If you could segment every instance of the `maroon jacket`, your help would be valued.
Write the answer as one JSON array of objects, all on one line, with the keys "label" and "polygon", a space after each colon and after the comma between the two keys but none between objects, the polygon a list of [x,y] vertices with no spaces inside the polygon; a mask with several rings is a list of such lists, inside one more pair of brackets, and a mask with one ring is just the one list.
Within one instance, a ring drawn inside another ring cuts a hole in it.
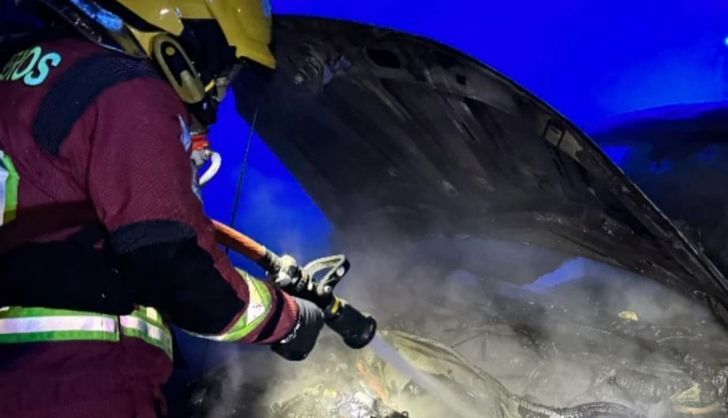
[{"label": "maroon jacket", "polygon": [[[101,48],[83,39],[58,36],[23,41],[0,56],[0,148],[11,157],[20,175],[17,220],[0,227],[0,258],[8,255],[1,267],[11,272],[28,271],[22,257],[48,256],[55,270],[70,269],[69,278],[84,268],[88,256],[73,256],[75,250],[60,246],[90,225],[99,224],[103,233],[91,250],[107,249],[115,263],[109,274],[117,274],[117,265],[123,266],[119,287],[130,302],[147,304],[161,309],[173,323],[198,333],[221,332],[236,321],[248,306],[248,289],[215,242],[213,228],[191,186],[192,174],[183,121],[188,119],[186,108],[166,81],[145,61],[135,60]],[[243,342],[270,343],[282,339],[291,331],[299,312],[294,300],[271,286],[274,309],[263,323]],[[35,284],[39,294],[58,279],[50,276]],[[12,275],[0,272],[0,284]],[[65,302],[52,300],[54,307]],[[95,270],[105,270],[103,262]],[[67,250],[70,256],[58,255]]]}]

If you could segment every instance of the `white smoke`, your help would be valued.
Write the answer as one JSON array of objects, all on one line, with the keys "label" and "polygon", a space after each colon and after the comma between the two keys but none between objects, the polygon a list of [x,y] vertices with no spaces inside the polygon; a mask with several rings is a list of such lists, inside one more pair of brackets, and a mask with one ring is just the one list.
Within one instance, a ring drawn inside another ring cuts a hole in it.
[{"label": "white smoke", "polygon": [[[497,379],[509,393],[534,403],[563,408],[594,402],[612,402],[627,406],[648,417],[674,417],[680,405],[691,411],[711,411],[719,416],[725,403],[725,390],[715,378],[728,362],[728,336],[704,306],[669,289],[656,281],[595,261],[516,242],[462,238],[441,238],[415,243],[403,243],[394,238],[346,248],[353,267],[336,292],[361,309],[376,315],[381,329],[398,329],[439,342],[454,349],[465,361]],[[304,415],[274,415],[273,403],[296,405],[296,397],[308,392],[310,398],[366,392],[375,395],[365,376],[357,373],[358,359],[375,357],[367,348],[358,352],[347,349],[339,337],[326,330],[313,356],[302,363],[287,363],[266,352],[229,366],[225,374],[229,382],[210,416],[308,416]],[[393,408],[410,410],[412,418],[444,416],[429,400],[405,401],[395,396],[413,376],[404,376],[394,366],[378,375],[392,396],[387,400]],[[399,346],[395,345],[418,371],[443,375],[452,389],[465,393],[474,383],[437,362],[431,362],[411,348]],[[251,386],[264,387],[255,415],[240,415]],[[694,368],[707,377],[705,381],[693,373]]]}]

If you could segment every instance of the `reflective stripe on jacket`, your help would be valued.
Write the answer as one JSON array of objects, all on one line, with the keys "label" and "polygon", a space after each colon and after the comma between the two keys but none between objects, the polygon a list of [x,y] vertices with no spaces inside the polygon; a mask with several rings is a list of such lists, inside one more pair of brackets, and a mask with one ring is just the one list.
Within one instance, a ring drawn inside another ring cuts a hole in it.
[{"label": "reflective stripe on jacket", "polygon": [[9,222],[15,219],[18,203],[19,175],[11,159],[7,154],[0,150],[0,226]]},{"label": "reflective stripe on jacket", "polygon": [[162,350],[172,359],[172,337],[170,329],[164,322],[157,311],[153,308],[139,307],[129,315],[116,316],[90,312],[32,307],[0,307],[0,343],[29,343],[63,341],[99,341],[118,342],[122,336],[140,339]]}]

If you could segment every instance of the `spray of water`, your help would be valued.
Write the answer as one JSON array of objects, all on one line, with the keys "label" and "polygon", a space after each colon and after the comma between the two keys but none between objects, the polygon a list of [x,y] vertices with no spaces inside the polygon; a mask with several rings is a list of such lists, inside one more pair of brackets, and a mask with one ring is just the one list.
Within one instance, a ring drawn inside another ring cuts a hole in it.
[{"label": "spray of water", "polygon": [[463,417],[474,417],[478,416],[474,412],[463,407],[462,403],[457,400],[461,397],[448,386],[442,383],[433,377],[422,372],[416,368],[403,356],[381,336],[377,335],[372,341],[369,346],[382,360],[396,368],[398,371],[411,380],[435,398],[453,414]]}]

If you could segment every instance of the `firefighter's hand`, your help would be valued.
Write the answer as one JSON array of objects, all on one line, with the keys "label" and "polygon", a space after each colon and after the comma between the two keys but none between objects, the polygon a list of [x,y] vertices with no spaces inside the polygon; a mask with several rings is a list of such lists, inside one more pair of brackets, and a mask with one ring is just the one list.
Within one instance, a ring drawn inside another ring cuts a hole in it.
[{"label": "firefighter's hand", "polygon": [[278,260],[277,270],[272,273],[268,272],[268,277],[272,281],[283,291],[292,296],[312,302],[318,306],[321,310],[326,310],[333,301],[333,297],[330,288],[322,288],[315,283],[298,265],[295,259],[288,255],[283,255]]},{"label": "firefighter's hand", "polygon": [[272,272],[268,272],[268,277],[279,287],[283,289],[296,289],[300,287],[305,287],[306,283],[303,279],[303,273],[296,260],[291,255],[284,255],[277,259],[276,271]]},{"label": "firefighter's hand", "polygon": [[298,298],[295,299],[299,307],[299,317],[296,325],[292,333],[281,341],[272,345],[272,350],[286,359],[292,361],[300,361],[305,359],[313,349],[321,329],[324,324],[324,312],[312,302]]}]

